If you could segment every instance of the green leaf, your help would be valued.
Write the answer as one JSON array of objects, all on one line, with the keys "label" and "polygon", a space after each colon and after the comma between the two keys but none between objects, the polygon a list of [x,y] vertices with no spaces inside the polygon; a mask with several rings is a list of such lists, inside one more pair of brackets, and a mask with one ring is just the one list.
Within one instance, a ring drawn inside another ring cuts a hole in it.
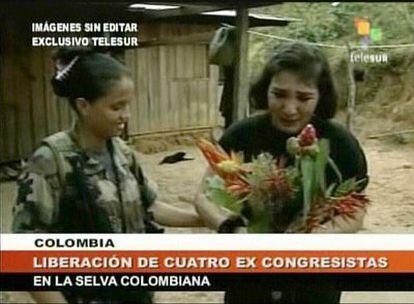
[{"label": "green leaf", "polygon": [[304,209],[304,216],[306,217],[310,209],[312,203],[313,195],[315,191],[315,160],[310,156],[303,156],[300,161],[301,162],[302,184],[303,189]]},{"label": "green leaf", "polygon": [[350,178],[345,181],[338,186],[335,191],[334,196],[337,197],[345,196],[354,191],[357,187],[357,183],[355,178]]},{"label": "green leaf", "polygon": [[336,186],[336,184],[334,183],[332,184],[331,184],[325,192],[325,198],[331,197],[333,192],[334,192],[334,190]]},{"label": "green leaf", "polygon": [[319,193],[325,193],[326,185],[326,179],[325,175],[327,163],[328,163],[329,155],[329,141],[325,139],[322,139],[318,141],[318,143],[319,151],[316,157],[315,174],[315,182],[317,186],[319,188],[314,194],[313,200],[314,198],[315,200],[315,196],[319,195]]},{"label": "green leaf", "polygon": [[204,192],[207,198],[208,199],[219,206],[226,208],[238,214],[240,213],[243,206],[242,203],[243,200],[239,200],[232,196],[227,190],[222,179],[217,176],[206,179],[206,183]]},{"label": "green leaf", "polygon": [[333,160],[329,157],[328,160],[328,162],[331,167],[335,173],[337,177],[340,184],[343,182],[343,178],[341,173],[339,169]]},{"label": "green leaf", "polygon": [[249,222],[247,229],[249,233],[264,233],[269,232],[270,222],[270,218],[268,213],[266,209],[262,212],[258,213],[256,212],[253,217]]},{"label": "green leaf", "polygon": [[206,179],[206,184],[207,188],[212,189],[219,189],[224,190],[225,188],[224,181],[218,176],[214,176]]},{"label": "green leaf", "polygon": [[275,161],[271,154],[267,153],[262,153],[253,159],[251,165],[252,171],[247,178],[249,183],[253,188],[257,186],[262,184],[264,180],[272,176],[274,169]]}]

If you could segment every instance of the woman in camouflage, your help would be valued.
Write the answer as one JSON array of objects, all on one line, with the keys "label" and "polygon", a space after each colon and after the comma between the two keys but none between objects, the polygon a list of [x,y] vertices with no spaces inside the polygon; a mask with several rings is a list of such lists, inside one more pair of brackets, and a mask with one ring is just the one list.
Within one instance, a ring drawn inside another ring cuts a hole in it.
[{"label": "woman in camouflage", "polygon": [[[136,153],[119,138],[129,117],[129,104],[134,101],[134,84],[126,67],[110,56],[85,49],[64,48],[58,50],[55,56],[56,72],[51,82],[56,95],[67,98],[77,117],[71,129],[46,137],[31,158],[25,170],[19,179],[19,186],[17,202],[14,208],[13,232],[74,233],[128,233],[163,232],[153,221],[170,226],[198,226],[200,222],[198,215],[192,210],[184,210],[170,206],[157,200],[153,185],[144,174],[139,164]],[[77,303],[93,302],[98,303],[118,300],[145,303],[151,303],[151,294],[143,290],[119,294],[105,293],[101,291],[92,293],[65,293],[66,301]],[[58,292],[45,298],[38,299],[42,302],[64,300]]]}]

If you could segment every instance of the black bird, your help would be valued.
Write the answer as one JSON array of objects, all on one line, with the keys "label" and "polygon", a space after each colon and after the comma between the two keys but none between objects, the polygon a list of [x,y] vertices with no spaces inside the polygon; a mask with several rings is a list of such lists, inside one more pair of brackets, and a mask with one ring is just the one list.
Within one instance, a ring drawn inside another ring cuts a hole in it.
[{"label": "black bird", "polygon": [[173,164],[181,161],[192,160],[194,159],[192,158],[187,158],[185,157],[186,153],[184,152],[177,152],[177,153],[167,156],[164,158],[162,160],[159,164]]}]

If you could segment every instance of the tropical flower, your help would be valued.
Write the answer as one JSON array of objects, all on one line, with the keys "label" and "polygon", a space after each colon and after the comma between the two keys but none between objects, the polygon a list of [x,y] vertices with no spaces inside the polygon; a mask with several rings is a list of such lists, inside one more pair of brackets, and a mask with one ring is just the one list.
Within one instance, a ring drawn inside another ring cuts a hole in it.
[{"label": "tropical flower", "polygon": [[316,135],[316,131],[312,124],[307,124],[304,128],[300,133],[298,137],[299,143],[299,144],[301,147],[305,147],[310,146],[316,143],[317,139]]},{"label": "tropical flower", "polygon": [[240,179],[234,179],[227,182],[226,185],[227,190],[233,195],[238,198],[240,198],[244,197],[248,195],[252,192],[252,188],[250,184],[244,179],[242,178],[238,178]]},{"label": "tropical flower", "polygon": [[295,165],[287,166],[284,159],[275,159],[270,154],[264,153],[259,155],[249,164],[243,162],[241,155],[233,152],[227,153],[218,146],[204,139],[197,140],[197,145],[205,157],[213,172],[213,176],[207,180],[206,194],[209,199],[215,203],[240,214],[245,206],[249,206],[252,215],[249,219],[248,231],[257,232],[270,232],[272,220],[279,211],[293,209],[297,206],[303,206],[302,212],[298,212],[298,216],[302,216],[301,224],[295,230],[302,232],[311,232],[314,228],[319,227],[338,216],[350,219],[361,209],[365,209],[369,201],[366,195],[356,192],[358,182],[352,179],[343,182],[337,186],[333,185],[325,185],[325,169],[329,164],[341,179],[339,171],[329,156],[329,146],[327,140],[318,140],[313,126],[309,124],[297,136],[287,140],[287,151],[296,158]]},{"label": "tropical flower", "polygon": [[225,179],[237,178],[237,173],[244,172],[248,169],[242,167],[243,162],[241,156],[233,152],[228,154],[220,148],[205,139],[199,138],[196,143],[202,153],[208,162],[210,166],[214,173]]}]

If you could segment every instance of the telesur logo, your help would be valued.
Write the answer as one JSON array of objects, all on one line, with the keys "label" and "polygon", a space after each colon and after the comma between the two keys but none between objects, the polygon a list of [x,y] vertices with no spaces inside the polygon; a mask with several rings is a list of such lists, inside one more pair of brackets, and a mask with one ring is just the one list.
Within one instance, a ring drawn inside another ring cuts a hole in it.
[{"label": "telesur logo", "polygon": [[356,17],[354,20],[354,24],[358,35],[360,39],[360,44],[361,50],[357,51],[351,52],[350,57],[351,62],[356,63],[388,63],[388,54],[384,53],[375,53],[369,50],[369,46],[373,43],[381,41],[382,37],[382,32],[380,28],[372,27],[369,18],[364,18]]}]

